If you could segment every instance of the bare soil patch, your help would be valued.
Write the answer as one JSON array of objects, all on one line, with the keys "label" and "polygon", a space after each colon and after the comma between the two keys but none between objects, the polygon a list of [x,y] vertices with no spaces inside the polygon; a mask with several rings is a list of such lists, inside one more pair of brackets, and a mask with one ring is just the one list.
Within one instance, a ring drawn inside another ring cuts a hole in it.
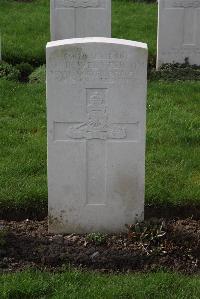
[{"label": "bare soil patch", "polygon": [[70,264],[77,267],[107,272],[148,271],[163,268],[191,274],[200,272],[200,220],[187,219],[181,220],[156,220],[161,226],[159,230],[157,224],[142,224],[140,228],[132,227],[127,228],[127,233],[123,234],[118,234],[106,235],[95,240],[87,235],[53,235],[48,233],[47,219],[40,221],[25,220],[20,222],[0,220],[0,272],[7,272],[19,270],[29,267],[36,267],[40,269],[59,270],[65,265]]}]

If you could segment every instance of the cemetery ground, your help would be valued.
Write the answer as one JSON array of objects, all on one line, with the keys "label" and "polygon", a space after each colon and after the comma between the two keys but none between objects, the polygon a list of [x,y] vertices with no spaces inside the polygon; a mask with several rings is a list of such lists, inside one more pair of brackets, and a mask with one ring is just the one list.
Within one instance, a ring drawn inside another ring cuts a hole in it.
[{"label": "cemetery ground", "polygon": [[[49,12],[48,1],[39,0],[28,3],[20,1],[10,1],[2,0],[0,6],[0,16],[3,33],[3,59],[10,64],[5,71],[0,70],[0,114],[1,124],[0,135],[1,145],[0,168],[0,219],[0,259],[1,274],[0,279],[0,297],[5,298],[47,298],[51,296],[62,298],[63,294],[70,293],[71,298],[199,298],[200,290],[199,274],[200,242],[200,184],[199,169],[200,161],[199,138],[199,94],[200,86],[198,69],[181,68],[167,73],[165,81],[152,71],[148,85],[147,119],[146,174],[145,210],[146,222],[140,225],[127,227],[127,234],[106,235],[98,234],[60,236],[47,234],[47,188],[46,165],[46,118],[45,95],[45,68],[41,67],[45,62],[44,44],[49,40]],[[113,37],[148,42],[150,53],[149,61],[151,66],[155,64],[156,42],[156,14],[157,8],[156,4],[134,3],[124,0],[115,0],[113,4]],[[87,269],[95,271],[101,273],[87,272]]]}]

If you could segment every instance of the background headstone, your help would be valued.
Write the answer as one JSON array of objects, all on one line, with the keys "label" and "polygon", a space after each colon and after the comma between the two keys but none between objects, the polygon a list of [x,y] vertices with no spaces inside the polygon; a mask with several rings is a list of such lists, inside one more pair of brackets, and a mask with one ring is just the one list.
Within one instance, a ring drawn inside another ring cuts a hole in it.
[{"label": "background headstone", "polygon": [[146,44],[130,41],[106,38],[82,38],[47,43],[47,104],[48,126],[48,174],[49,228],[51,232],[82,233],[95,231],[104,232],[110,232],[125,231],[125,223],[132,223],[143,219],[144,203],[145,144],[146,87],[147,83],[146,75],[147,69],[147,48]]},{"label": "background headstone", "polygon": [[72,38],[81,37],[98,36],[111,37],[111,0],[51,0],[51,40],[58,40]]},{"label": "background headstone", "polygon": [[200,65],[200,0],[159,0],[158,34],[157,64],[157,68],[158,67],[165,63],[184,63],[186,58],[190,64],[195,64]]}]

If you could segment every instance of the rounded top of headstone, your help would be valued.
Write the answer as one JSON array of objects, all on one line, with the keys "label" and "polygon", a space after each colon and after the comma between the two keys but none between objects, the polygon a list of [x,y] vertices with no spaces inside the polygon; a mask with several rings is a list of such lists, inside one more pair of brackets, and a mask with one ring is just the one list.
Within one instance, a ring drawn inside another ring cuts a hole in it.
[{"label": "rounded top of headstone", "polygon": [[112,38],[100,37],[87,37],[83,38],[75,38],[60,40],[49,42],[48,42],[46,48],[69,45],[80,44],[96,43],[103,44],[114,44],[121,45],[130,46],[138,48],[148,49],[147,44],[145,43],[134,41],[129,40]]}]

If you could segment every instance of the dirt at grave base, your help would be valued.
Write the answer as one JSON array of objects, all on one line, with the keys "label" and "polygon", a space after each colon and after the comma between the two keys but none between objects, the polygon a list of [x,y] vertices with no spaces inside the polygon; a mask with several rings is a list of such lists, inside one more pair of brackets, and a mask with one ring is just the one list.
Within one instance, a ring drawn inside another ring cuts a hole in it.
[{"label": "dirt at grave base", "polygon": [[156,233],[154,228],[150,226],[146,227],[142,232],[137,232],[133,231],[129,228],[125,234],[117,234],[101,236],[96,240],[89,235],[53,235],[48,233],[47,228],[47,219],[40,221],[33,221],[27,220],[19,222],[13,221],[9,222],[2,220],[0,222],[0,272],[7,272],[19,270],[29,267],[35,267],[41,269],[58,270],[62,269],[63,265],[71,265],[85,269],[96,270],[103,272],[150,271],[162,268],[190,274],[195,273],[200,273],[200,220],[185,219],[183,220],[170,220],[162,221],[162,232]]}]

